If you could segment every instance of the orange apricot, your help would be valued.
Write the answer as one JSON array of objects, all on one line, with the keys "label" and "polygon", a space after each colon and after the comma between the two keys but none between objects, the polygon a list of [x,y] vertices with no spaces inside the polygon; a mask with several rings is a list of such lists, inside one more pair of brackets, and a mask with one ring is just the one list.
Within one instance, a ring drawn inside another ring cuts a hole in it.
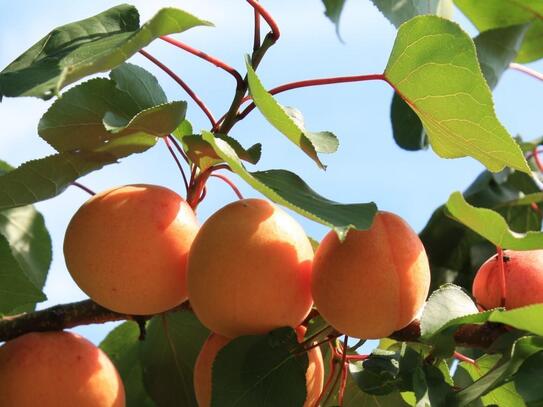
[{"label": "orange apricot", "polygon": [[385,337],[409,324],[413,320],[425,301],[430,286],[430,270],[425,250],[418,236],[402,218],[389,212],[378,212],[370,229],[361,231],[350,229],[344,241],[340,242],[334,230],[327,234],[317,249],[313,266],[312,291],[316,307],[324,318],[338,330],[350,336],[368,339]]},{"label": "orange apricot", "polygon": [[67,268],[78,286],[97,303],[109,309],[122,313],[137,315],[153,314],[165,311],[187,300],[186,267],[188,253],[199,226],[193,211],[178,194],[164,187],[153,185],[129,185],[107,190],[92,197],[76,212],[67,229],[64,242],[64,251]]},{"label": "orange apricot", "polygon": [[[217,334],[211,334],[202,347],[195,364],[194,373],[194,387],[196,397],[199,407],[209,407],[211,404],[212,382],[212,367],[215,359],[218,353],[231,339],[225,337]],[[323,388],[324,374],[324,368],[322,354],[319,346],[307,351],[308,359],[308,367],[306,373],[306,382],[307,396],[303,407],[313,407],[318,399]],[[299,342],[303,340],[304,327],[298,327],[296,330]]]},{"label": "orange apricot", "polygon": [[124,386],[116,369],[105,353],[81,336],[66,332],[48,332],[46,333],[31,333],[21,336],[6,343],[0,349],[0,405],[8,407],[52,407],[67,406],[90,407],[125,407]]},{"label": "orange apricot", "polygon": [[[521,251],[506,250],[504,254],[505,296],[505,308],[512,309],[538,303],[543,303],[543,250]],[[485,309],[500,307],[502,298],[501,277],[496,254],[483,264],[478,271],[473,282],[472,292],[478,304]]]},{"label": "orange apricot", "polygon": [[310,279],[313,251],[310,243],[301,226],[285,212],[270,202],[258,199],[244,199],[229,204],[212,215],[202,226],[196,237],[190,250],[188,264],[188,289],[191,306],[201,322],[212,331],[231,338],[249,334],[262,334],[283,326],[297,327],[309,312],[312,305]]}]

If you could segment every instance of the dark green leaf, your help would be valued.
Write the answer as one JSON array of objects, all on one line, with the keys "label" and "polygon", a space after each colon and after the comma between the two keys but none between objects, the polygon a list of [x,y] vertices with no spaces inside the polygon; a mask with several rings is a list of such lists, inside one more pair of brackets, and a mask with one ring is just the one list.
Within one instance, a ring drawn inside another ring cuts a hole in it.
[{"label": "dark green leaf", "polygon": [[435,14],[437,13],[440,0],[429,0],[425,1],[413,0],[407,0],[399,2],[394,0],[371,0],[374,4],[385,17],[393,24],[397,27],[414,17],[426,14]]},{"label": "dark green leaf", "polygon": [[427,364],[423,364],[422,366],[418,366],[413,377],[413,387],[416,399],[415,407],[423,407],[444,406],[446,402],[447,397],[452,394],[452,388],[447,382],[445,377],[441,371],[435,366]]},{"label": "dark green leaf", "polygon": [[466,405],[476,400],[480,397],[503,385],[516,373],[524,362],[533,355],[543,350],[543,337],[529,337],[519,338],[514,344],[510,352],[502,357],[486,374],[472,384],[467,387],[450,398],[453,405]]},{"label": "dark green leaf", "polygon": [[32,282],[26,275],[13,255],[8,242],[3,235],[0,235],[0,314],[6,314],[16,308],[21,306],[35,303],[46,300],[45,296]]},{"label": "dark green leaf", "polygon": [[113,139],[139,134],[154,137],[166,135],[174,131],[184,118],[186,109],[186,102],[177,102],[167,103],[165,95],[153,75],[141,68],[130,64],[124,64],[111,72],[111,80],[100,78],[91,80],[69,90],[49,108],[39,122],[38,131],[40,136],[60,152],[82,149],[93,150],[104,146]]},{"label": "dark green leaf", "polygon": [[266,335],[258,336],[244,336],[234,339],[221,349],[218,353],[213,366],[212,383],[212,406],[236,406],[240,407],[269,406],[302,406],[306,398],[306,382],[305,375],[308,365],[308,358],[306,353],[296,354],[298,345],[296,334],[292,328],[281,328]]},{"label": "dark green leaf", "polygon": [[293,210],[312,220],[334,228],[342,240],[350,228],[361,229],[366,229],[370,227],[377,209],[374,203],[362,204],[341,204],[327,199],[319,195],[300,179],[296,174],[283,170],[260,171],[251,173],[246,170],[232,148],[225,142],[215,137],[210,132],[203,132],[203,137],[215,150],[218,155],[227,163],[234,172],[255,189],[275,202]]},{"label": "dark green leaf", "polygon": [[59,194],[76,179],[90,172],[116,161],[116,157],[106,153],[61,153],[40,159],[27,162],[9,173],[0,176],[0,210],[26,205],[53,197]]},{"label": "dark green leaf", "polygon": [[101,343],[100,347],[109,357],[116,367],[121,377],[124,384],[126,396],[126,407],[150,407],[154,406],[145,389],[143,383],[143,369],[140,357],[140,349],[143,343],[139,341],[139,329],[137,324],[132,321],[128,321],[113,329]]},{"label": "dark green leaf", "polygon": [[248,82],[250,93],[255,104],[266,119],[279,131],[300,148],[310,157],[316,162],[319,167],[325,168],[317,155],[318,152],[329,153],[336,151],[339,143],[335,135],[329,132],[314,133],[306,130],[300,112],[294,109],[282,107],[264,87],[257,76],[249,61],[247,59],[246,64],[248,72]]},{"label": "dark green leaf", "polygon": [[359,363],[350,364],[350,373],[353,378],[362,391],[368,394],[375,395],[385,395],[397,390],[398,382],[400,381],[399,374],[400,370],[399,363],[396,352],[386,351],[379,349],[375,349],[367,360]]},{"label": "dark green leaf", "polygon": [[511,230],[506,221],[499,213],[485,208],[477,208],[467,203],[460,192],[455,192],[450,196],[446,206],[450,214],[457,220],[497,246],[504,248],[515,250],[531,250],[543,248],[543,232],[528,231],[524,234],[520,234]]},{"label": "dark green leaf", "polygon": [[491,93],[482,75],[471,38],[456,24],[436,16],[420,16],[412,19],[400,27],[385,73],[386,78],[421,119],[433,149],[440,156],[446,158],[455,158],[470,156],[478,160],[492,171],[497,172],[508,166],[530,174],[530,169],[518,145],[497,119],[495,115]]},{"label": "dark green leaf", "polygon": [[339,34],[339,25],[341,14],[343,10],[346,0],[322,0],[325,7],[325,15],[336,25],[336,30]]},{"label": "dark green leaf", "polygon": [[[518,371],[515,376],[515,385],[516,389],[528,406],[531,407],[539,406],[543,405],[543,390],[541,386],[541,377],[543,377],[543,351],[539,351],[526,359]],[[513,386],[511,382],[511,387]]]},{"label": "dark green leaf", "polygon": [[110,70],[123,62],[139,50],[160,36],[184,31],[195,26],[211,24],[175,8],[163,8],[150,20],[139,28],[139,16],[135,7],[127,5],[119,5],[87,19],[57,27],[15,60],[0,73],[0,96],[35,96],[47,99],[58,93],[60,89],[88,75]]},{"label": "dark green leaf", "polygon": [[428,147],[429,143],[428,138],[425,132],[420,119],[410,106],[395,92],[392,99],[391,110],[391,121],[394,140],[399,147],[409,151],[417,151]]},{"label": "dark green leaf", "polygon": [[[462,388],[469,386],[479,379],[493,368],[500,359],[500,355],[484,355],[476,360],[476,365],[470,364],[465,362],[461,362],[456,369],[454,378],[456,385]],[[492,406],[501,405],[515,407],[524,407],[525,405],[521,397],[516,391],[513,383],[507,383],[493,390],[480,398],[479,402],[473,406]]]},{"label": "dark green leaf", "polygon": [[436,332],[441,327],[451,320],[466,315],[473,314],[478,312],[477,306],[472,300],[460,287],[451,284],[447,284],[432,293],[424,307],[423,313],[421,317],[421,336],[429,336]]},{"label": "dark green leaf", "polygon": [[517,55],[528,26],[526,25],[518,25],[507,27],[494,29],[482,32],[478,36],[474,38],[478,58],[482,72],[490,88],[493,89],[497,84],[500,77]]},{"label": "dark green leaf", "polygon": [[157,405],[162,407],[197,406],[193,388],[193,368],[200,349],[209,334],[208,330],[198,321],[193,312],[189,311],[178,311],[153,318],[148,325],[147,336],[141,348],[141,362],[143,366],[143,377],[145,386],[149,395]]},{"label": "dark green leaf", "polygon": [[496,28],[505,27],[514,25],[530,23],[530,27],[527,31],[516,59],[519,62],[530,62],[543,57],[543,43],[541,39],[543,35],[543,4],[536,0],[493,0],[489,1],[471,0],[455,0],[456,4],[461,10],[474,24],[480,31],[484,31]]}]

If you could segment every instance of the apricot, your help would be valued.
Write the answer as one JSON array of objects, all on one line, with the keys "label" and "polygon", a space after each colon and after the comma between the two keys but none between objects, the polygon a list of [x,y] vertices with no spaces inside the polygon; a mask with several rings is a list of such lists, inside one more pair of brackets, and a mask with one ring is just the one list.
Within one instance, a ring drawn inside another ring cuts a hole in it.
[{"label": "apricot", "polygon": [[212,215],[202,226],[196,237],[190,250],[188,264],[188,283],[189,299],[193,309],[200,321],[212,331],[229,338],[250,334],[262,334],[279,327],[288,326],[294,327],[299,325],[311,309],[310,275],[313,252],[311,245],[301,226],[285,212],[270,202],[258,199],[244,199],[229,204]]},{"label": "apricot", "polygon": [[316,307],[324,318],[337,330],[350,336],[367,339],[375,339],[385,337],[409,324],[413,320],[423,304],[428,293],[430,282],[430,270],[425,250],[418,236],[402,218],[389,212],[378,212],[370,229],[361,231],[350,229],[344,241],[340,242],[334,230],[327,234],[316,251],[313,268],[312,291]]},{"label": "apricot", "polygon": [[[543,303],[543,250],[521,251],[512,251],[508,250],[504,252],[505,296],[505,308],[512,309],[538,303]],[[496,254],[483,264],[477,272],[473,283],[472,292],[478,304],[485,309],[491,309],[501,306],[502,293],[500,272]]]},{"label": "apricot", "polygon": [[164,187],[153,185],[129,185],[107,190],[92,197],[78,210],[70,222],[65,235],[64,251],[67,268],[78,286],[97,303],[111,310],[132,315],[156,314],[167,310],[187,300],[186,267],[188,253],[199,226],[193,211],[178,194]]},{"label": "apricot", "polygon": [[[217,334],[211,334],[202,347],[195,364],[194,373],[194,386],[196,398],[199,407],[209,407],[211,404],[212,382],[212,367],[215,359],[218,353],[231,339],[225,337]],[[306,373],[306,382],[307,396],[303,407],[313,407],[318,399],[323,388],[324,374],[323,357],[319,346],[307,351],[308,359],[308,367]],[[298,327],[296,330],[298,337],[298,341],[301,342],[305,331],[305,327]]]},{"label": "apricot", "polygon": [[123,384],[117,371],[105,353],[81,336],[66,332],[49,332],[45,333],[30,333],[19,337],[4,344],[0,349],[0,405],[8,407],[55,407],[66,406],[89,407],[123,407],[125,403],[125,394]]}]

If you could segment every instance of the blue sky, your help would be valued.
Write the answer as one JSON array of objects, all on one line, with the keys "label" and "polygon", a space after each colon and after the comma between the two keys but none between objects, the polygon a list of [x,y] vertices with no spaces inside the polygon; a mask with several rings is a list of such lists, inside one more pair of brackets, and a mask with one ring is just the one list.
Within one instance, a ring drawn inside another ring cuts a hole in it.
[{"label": "blue sky", "polygon": [[[400,150],[393,141],[389,117],[392,90],[382,81],[295,90],[277,96],[282,104],[297,107],[302,111],[309,130],[332,130],[341,140],[337,154],[321,156],[328,171],[319,170],[312,161],[269,125],[256,110],[230,134],[244,145],[263,142],[263,157],[257,169],[286,168],[298,174],[319,193],[342,203],[375,201],[380,209],[392,211],[403,217],[418,231],[423,227],[434,209],[446,201],[451,192],[464,189],[483,168],[473,159],[442,160],[429,150],[414,153]],[[269,88],[289,81],[330,76],[381,73],[385,67],[395,36],[395,29],[375,8],[369,0],[347,1],[341,25],[342,44],[336,36],[334,27],[323,14],[324,9],[320,0],[261,1],[275,17],[282,30],[282,38],[268,53],[258,72],[264,84]],[[175,37],[222,59],[243,72],[245,55],[252,47],[252,11],[245,1],[194,0],[162,1],[131,1],[140,11],[142,22],[148,20],[162,5],[182,8],[214,23],[215,28],[196,28]],[[20,0],[15,2],[0,1],[0,69],[5,66],[55,26],[90,16],[119,3],[114,1],[79,2],[55,0],[47,2]],[[50,104],[33,98],[4,99],[0,106],[0,120],[4,132],[0,136],[0,158],[14,165],[53,153],[52,149],[36,135],[37,122]],[[54,243],[53,263],[45,290],[50,299],[39,307],[86,298],[67,274],[62,253],[64,231],[72,215],[89,196],[77,189],[69,188],[62,195],[36,205],[44,215]],[[164,185],[184,194],[181,178],[165,147],[161,143],[144,154],[130,157],[120,163],[84,177],[81,182],[96,191],[129,183],[151,183]],[[507,71],[495,91],[496,113],[511,134],[520,134],[529,139],[541,136],[541,124],[533,118],[540,116],[542,84],[518,72]],[[161,41],[157,41],[146,49],[167,64],[192,86],[218,118],[229,105],[235,84],[232,78],[212,66]],[[236,198],[231,191],[217,179],[209,181],[207,198],[197,212],[202,223],[212,212]],[[155,74],[171,100],[187,100],[187,96],[172,80],[138,54],[129,61],[141,65]],[[97,344],[111,328],[110,324],[75,329]],[[189,101],[188,117],[195,130],[208,128],[206,117]],[[327,228],[297,216],[309,235],[319,239],[327,232]],[[259,195],[232,176],[246,197]],[[456,11],[455,16],[471,34],[473,29]],[[534,69],[543,70],[543,63],[530,64]]]}]

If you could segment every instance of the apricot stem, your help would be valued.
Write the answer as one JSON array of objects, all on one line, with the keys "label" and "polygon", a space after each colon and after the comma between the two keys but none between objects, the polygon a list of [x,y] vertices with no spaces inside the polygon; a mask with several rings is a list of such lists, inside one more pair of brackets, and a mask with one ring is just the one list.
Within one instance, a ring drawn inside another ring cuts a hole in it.
[{"label": "apricot stem", "polygon": [[171,155],[176,163],[177,166],[180,172],[181,172],[185,187],[186,192],[188,192],[189,186],[186,175],[182,166],[179,160],[171,146],[168,137],[163,137],[163,139]]},{"label": "apricot stem", "polygon": [[497,249],[497,257],[499,274],[500,284],[501,293],[500,306],[505,307],[506,301],[506,281],[505,272],[504,259],[503,250],[502,248],[498,246]]},{"label": "apricot stem", "polygon": [[80,183],[76,181],[74,181],[70,184],[77,187],[81,189],[91,195],[95,195],[96,194],[94,191]]},{"label": "apricot stem", "polygon": [[261,44],[260,31],[260,15],[259,13],[255,8],[254,13],[254,33],[253,48],[253,52],[254,52],[259,48]]},{"label": "apricot stem", "polygon": [[535,146],[533,150],[533,157],[536,165],[539,171],[539,172],[543,172],[543,164],[539,156],[538,146]]},{"label": "apricot stem", "polygon": [[212,177],[215,177],[222,180],[223,181],[231,188],[240,200],[244,198],[242,194],[235,184],[227,177],[221,174],[220,174],[213,173],[209,175]]},{"label": "apricot stem", "polygon": [[349,338],[346,334],[343,341],[341,367],[342,365],[341,380],[338,396],[338,403],[340,407],[344,406],[343,405],[343,401],[344,395],[347,379],[347,370],[349,364],[347,360],[347,343]]},{"label": "apricot stem", "polygon": [[161,36],[160,39],[171,44],[192,54],[212,64],[228,73],[233,76],[236,81],[238,87],[243,84],[243,79],[237,70],[217,58],[210,55],[202,51],[192,47],[182,42],[167,36]]},{"label": "apricot stem", "polygon": [[248,3],[254,8],[256,12],[258,12],[270,27],[272,32],[273,40],[276,41],[280,38],[280,31],[279,27],[269,12],[261,5],[255,0],[247,0]]},{"label": "apricot stem", "polygon": [[138,52],[148,59],[160,68],[182,87],[185,91],[193,100],[197,104],[207,117],[211,123],[212,127],[216,127],[216,121],[213,115],[202,100],[198,96],[190,87],[185,81],[184,81],[168,67],[146,51],[142,49]]},{"label": "apricot stem", "polygon": [[189,159],[188,158],[188,157],[178,142],[175,137],[170,134],[170,135],[167,136],[169,140],[174,146],[178,152],[183,158],[186,163],[190,165],[191,164]]},{"label": "apricot stem", "polygon": [[453,357],[458,360],[472,365],[477,366],[477,364],[475,360],[464,355],[456,351],[453,353]]},{"label": "apricot stem", "polygon": [[509,63],[509,68],[522,72],[532,77],[541,81],[543,81],[543,74],[539,72],[520,64],[516,63]]},{"label": "apricot stem", "polygon": [[330,342],[329,341],[330,352],[331,352],[329,364],[329,376],[325,384],[324,385],[320,395],[315,404],[315,406],[319,406],[322,400],[327,393],[330,386],[331,386],[336,370],[336,360],[334,357],[334,345]]}]

